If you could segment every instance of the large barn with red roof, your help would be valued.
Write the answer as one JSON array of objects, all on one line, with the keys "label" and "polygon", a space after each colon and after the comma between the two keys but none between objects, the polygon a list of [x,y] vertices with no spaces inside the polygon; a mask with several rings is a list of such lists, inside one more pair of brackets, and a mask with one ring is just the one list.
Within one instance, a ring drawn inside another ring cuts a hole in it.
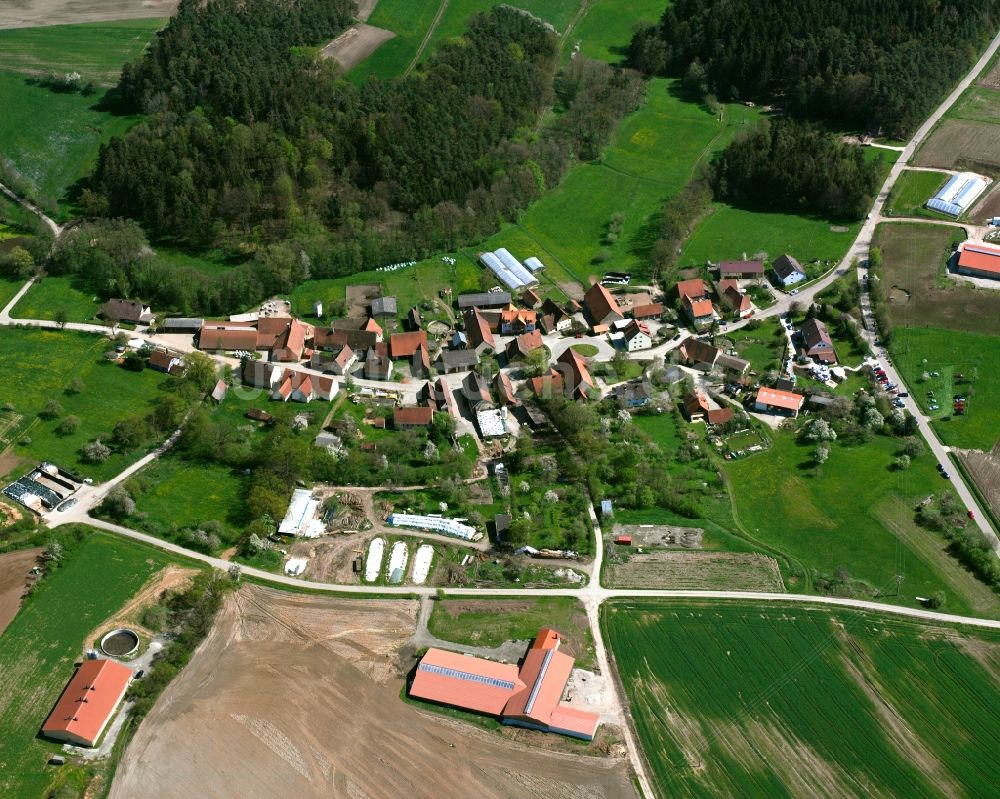
[{"label": "large barn with red roof", "polygon": [[114,661],[98,659],[84,661],[66,687],[56,705],[42,727],[42,734],[49,738],[87,747],[95,746],[122,699],[133,678],[133,673],[131,669]]},{"label": "large barn with red roof", "polygon": [[558,733],[586,740],[593,740],[600,720],[598,715],[575,708],[561,700],[574,665],[574,657],[558,650],[563,637],[553,629],[545,628],[539,632],[520,668],[512,664],[504,664],[434,648],[428,650],[418,665],[409,692],[410,696],[499,718],[505,724]]}]

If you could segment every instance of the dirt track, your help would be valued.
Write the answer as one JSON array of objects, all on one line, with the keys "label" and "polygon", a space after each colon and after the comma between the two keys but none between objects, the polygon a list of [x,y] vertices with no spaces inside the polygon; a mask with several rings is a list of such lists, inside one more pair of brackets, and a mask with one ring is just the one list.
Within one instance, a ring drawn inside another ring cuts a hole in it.
[{"label": "dirt track", "polygon": [[[399,649],[414,630],[417,602],[356,601],[288,594],[246,585],[226,605],[208,639],[144,721],[122,760],[110,796],[119,799],[152,794],[161,797],[369,797],[441,798],[538,796],[560,798],[635,797],[623,761],[541,751],[404,703],[399,696],[404,682],[398,675]],[[517,732],[520,742],[540,733]]]},{"label": "dirt track", "polygon": [[179,0],[4,0],[0,5],[0,29],[84,23],[128,19],[168,17],[174,14]]},{"label": "dirt track", "polygon": [[31,568],[36,565],[37,556],[42,552],[42,547],[32,549],[15,551],[0,556],[0,632],[1,634],[17,614]]}]

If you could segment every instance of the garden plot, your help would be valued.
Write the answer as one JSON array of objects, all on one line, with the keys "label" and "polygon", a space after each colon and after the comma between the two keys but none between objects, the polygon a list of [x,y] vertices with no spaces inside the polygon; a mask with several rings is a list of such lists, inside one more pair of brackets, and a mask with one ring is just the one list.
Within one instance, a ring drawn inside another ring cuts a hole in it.
[{"label": "garden plot", "polygon": [[688,549],[701,549],[704,530],[700,528],[650,524],[628,525],[615,524],[614,535],[630,535],[634,546],[659,546],[682,547]]},{"label": "garden plot", "polygon": [[726,590],[784,592],[784,587],[777,560],[758,553],[693,552],[659,550],[625,556],[621,562],[609,562],[605,569],[605,577],[609,587],[622,588],[695,590]]}]

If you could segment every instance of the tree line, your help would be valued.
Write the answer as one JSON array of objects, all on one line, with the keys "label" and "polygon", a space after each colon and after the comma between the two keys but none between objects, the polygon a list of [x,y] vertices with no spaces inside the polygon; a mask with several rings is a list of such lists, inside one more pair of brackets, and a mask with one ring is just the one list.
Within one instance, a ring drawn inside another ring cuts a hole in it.
[{"label": "tree line", "polygon": [[[555,37],[532,18],[502,6],[473,18],[463,39],[441,45],[411,76],[353,86],[312,45],[333,35],[342,17],[329,8],[317,17],[312,0],[276,5],[267,0],[217,0],[208,4],[186,3],[143,58],[123,72],[120,89],[131,109],[149,114],[142,123],[104,146],[80,205],[89,218],[127,218],[139,221],[154,241],[168,241],[195,250],[211,246],[249,261],[245,267],[209,277],[146,256],[115,263],[117,276],[127,275],[131,293],[185,312],[213,313],[247,305],[305,279],[340,276],[481,241],[560,181],[574,161],[596,158],[622,116],[641,103],[645,83],[636,72],[576,57],[556,78]],[[110,293],[106,279],[86,276],[95,291]],[[542,110],[551,107],[559,112],[539,128]],[[283,90],[280,104],[268,101],[277,86]]]},{"label": "tree line", "polygon": [[1000,22],[1000,0],[768,0],[676,0],[667,7],[658,24],[637,30],[629,47],[629,64],[647,73],[689,77],[703,95],[726,101],[774,102],[792,114],[856,129],[882,128],[887,135],[908,136],[942,96],[971,65]]}]

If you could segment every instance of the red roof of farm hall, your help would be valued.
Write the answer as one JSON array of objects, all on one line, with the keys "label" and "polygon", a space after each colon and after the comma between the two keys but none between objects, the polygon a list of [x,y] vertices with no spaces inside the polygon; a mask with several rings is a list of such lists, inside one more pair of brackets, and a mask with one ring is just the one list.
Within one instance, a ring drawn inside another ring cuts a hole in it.
[{"label": "red roof of farm hall", "polygon": [[409,695],[431,701],[469,709],[499,717],[514,692],[525,687],[519,679],[517,665],[503,664],[434,648],[430,648],[418,665]]},{"label": "red roof of farm hall", "polygon": [[804,401],[804,396],[788,391],[766,387],[762,387],[758,390],[757,401],[771,406],[791,410],[798,410],[802,405]]},{"label": "red roof of farm hall", "polygon": [[960,248],[958,266],[973,269],[1000,274],[1000,248],[977,242],[963,242]]},{"label": "red roof of farm hall", "polygon": [[133,676],[131,669],[110,660],[85,660],[68,684],[52,712],[42,727],[42,733],[47,736],[91,746],[96,742],[122,697]]}]

